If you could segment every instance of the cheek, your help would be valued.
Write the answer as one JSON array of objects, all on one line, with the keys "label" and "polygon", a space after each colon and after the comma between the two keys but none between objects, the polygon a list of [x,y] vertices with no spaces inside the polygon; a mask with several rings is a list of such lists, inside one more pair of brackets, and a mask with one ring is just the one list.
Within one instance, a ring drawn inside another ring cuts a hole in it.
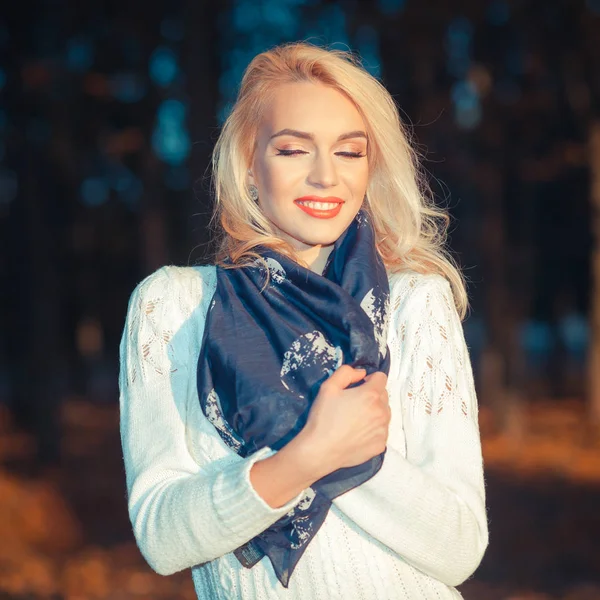
[{"label": "cheek", "polygon": [[363,195],[366,191],[369,180],[369,171],[368,166],[358,165],[357,166],[347,171],[346,178],[348,185],[355,193]]},{"label": "cheek", "polygon": [[[291,164],[272,163],[265,165],[262,171],[262,184],[265,192],[271,196],[275,203],[283,196],[290,193],[292,186],[298,175],[298,168]],[[294,161],[288,161],[291,163]]]}]

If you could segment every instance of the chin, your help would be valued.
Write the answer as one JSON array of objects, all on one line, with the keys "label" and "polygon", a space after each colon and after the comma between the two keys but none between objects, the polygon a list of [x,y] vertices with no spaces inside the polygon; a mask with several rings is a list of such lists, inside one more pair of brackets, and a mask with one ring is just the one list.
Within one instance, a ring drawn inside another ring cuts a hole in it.
[{"label": "chin", "polygon": [[303,244],[311,246],[329,246],[335,243],[346,228],[340,228],[339,231],[332,231],[328,233],[320,234],[314,231],[308,232],[299,232],[293,237]]},{"label": "chin", "polygon": [[354,213],[350,219],[346,216],[339,215],[332,219],[314,219],[306,216],[306,222],[301,216],[298,220],[285,219],[278,222],[272,218],[272,221],[283,236],[288,238],[290,242],[294,245],[294,240],[298,243],[308,246],[322,246],[326,247],[334,244],[351,223],[355,215]]}]

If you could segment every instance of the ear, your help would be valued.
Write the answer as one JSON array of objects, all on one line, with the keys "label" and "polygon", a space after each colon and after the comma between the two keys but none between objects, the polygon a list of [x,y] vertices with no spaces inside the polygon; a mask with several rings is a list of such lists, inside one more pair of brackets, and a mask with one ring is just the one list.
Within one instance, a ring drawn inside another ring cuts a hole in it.
[{"label": "ear", "polygon": [[249,185],[256,185],[256,182],[254,178],[253,173],[251,168],[248,168],[247,173],[247,180]]}]

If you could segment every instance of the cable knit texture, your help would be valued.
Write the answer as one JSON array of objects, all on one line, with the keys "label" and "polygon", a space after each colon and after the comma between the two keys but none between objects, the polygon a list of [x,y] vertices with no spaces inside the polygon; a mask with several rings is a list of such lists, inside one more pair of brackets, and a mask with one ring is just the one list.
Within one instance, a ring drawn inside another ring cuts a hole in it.
[{"label": "cable knit texture", "polygon": [[388,388],[392,412],[386,457],[382,469],[367,482],[335,499],[326,519],[295,570],[287,590],[282,587],[265,557],[252,569],[244,569],[231,552],[274,523],[304,497],[304,491],[281,508],[273,509],[253,490],[248,474],[253,463],[274,453],[267,447],[244,460],[227,447],[201,412],[197,394],[196,370],[206,314],[216,286],[216,269],[212,266],[196,267],[164,267],[145,279],[132,294],[121,345],[120,399],[122,440],[131,523],[138,546],[152,568],[164,576],[190,567],[199,600],[262,600],[284,598],[291,600],[408,600],[461,598],[455,586],[467,579],[478,567],[488,542],[482,460],[473,377],[460,321],[454,307],[449,285],[442,277],[411,272],[390,275],[391,311],[388,342],[392,357]]}]

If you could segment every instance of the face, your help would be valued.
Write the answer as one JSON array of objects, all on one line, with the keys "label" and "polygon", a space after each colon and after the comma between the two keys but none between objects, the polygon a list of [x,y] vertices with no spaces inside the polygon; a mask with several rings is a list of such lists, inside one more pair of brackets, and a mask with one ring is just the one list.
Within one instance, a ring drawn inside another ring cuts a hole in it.
[{"label": "face", "polygon": [[301,256],[332,245],[350,224],[361,207],[367,188],[369,173],[365,123],[353,103],[339,91],[319,83],[301,82],[281,85],[276,89],[259,125],[255,152],[248,181],[258,188],[260,206],[264,214],[276,227],[280,236],[290,243]]}]

